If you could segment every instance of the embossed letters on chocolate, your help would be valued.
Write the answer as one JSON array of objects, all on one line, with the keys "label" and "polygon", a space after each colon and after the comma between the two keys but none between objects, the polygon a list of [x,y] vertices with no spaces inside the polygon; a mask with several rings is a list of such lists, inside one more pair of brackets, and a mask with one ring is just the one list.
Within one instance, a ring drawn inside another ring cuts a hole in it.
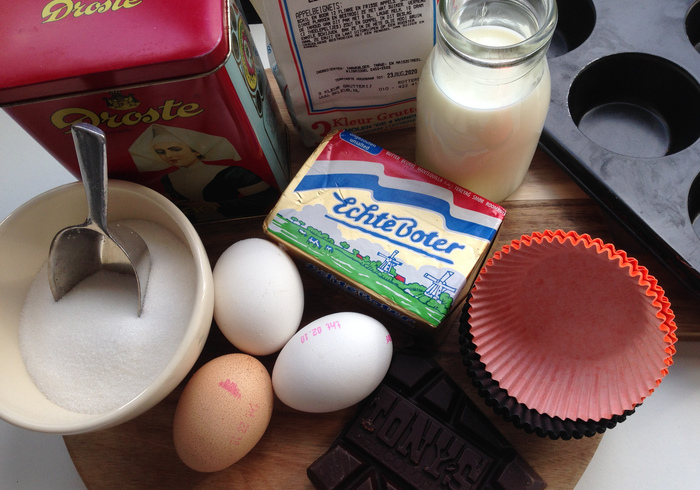
[{"label": "embossed letters on chocolate", "polygon": [[411,484],[417,488],[428,489],[432,488],[469,489],[477,485],[493,461],[491,457],[424,412],[418,411],[413,405],[386,386],[382,386],[376,393],[372,401],[365,408],[348,432],[347,437],[369,454],[384,461],[387,466],[395,468],[398,473],[409,479]]}]

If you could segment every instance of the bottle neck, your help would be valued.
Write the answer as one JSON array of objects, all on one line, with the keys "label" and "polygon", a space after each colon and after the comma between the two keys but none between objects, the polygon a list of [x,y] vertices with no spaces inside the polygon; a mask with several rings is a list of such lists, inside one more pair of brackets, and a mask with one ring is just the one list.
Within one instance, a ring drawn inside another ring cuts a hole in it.
[{"label": "bottle neck", "polygon": [[544,59],[557,23],[557,9],[555,0],[439,0],[438,5],[438,15],[437,22],[439,34],[438,44],[442,50],[475,66],[490,68],[514,67],[523,64],[533,66]]},{"label": "bottle neck", "polygon": [[506,107],[519,102],[539,88],[543,105],[549,103],[550,80],[546,57],[531,58],[527,61],[515,65],[498,68],[467,62],[456,54],[441,41],[438,41],[428,60],[426,77],[432,79],[435,86],[451,100],[460,105],[474,109],[488,110]]}]

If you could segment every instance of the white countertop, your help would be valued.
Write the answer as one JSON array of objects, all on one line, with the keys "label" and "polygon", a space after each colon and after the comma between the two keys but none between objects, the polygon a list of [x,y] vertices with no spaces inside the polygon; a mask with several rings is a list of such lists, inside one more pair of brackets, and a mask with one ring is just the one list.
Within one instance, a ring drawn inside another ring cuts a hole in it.
[{"label": "white countertop", "polygon": [[[667,376],[653,395],[646,400],[625,422],[606,432],[595,455],[575,490],[660,490],[683,490],[700,487],[700,418],[697,414],[700,403],[700,342],[686,342],[677,344],[678,352]],[[71,460],[61,436],[37,433],[15,427],[0,419],[0,489],[60,490],[85,488]],[[75,179],[11,119],[0,110],[0,168],[2,172],[0,180],[0,219],[4,219],[16,207],[42,192]]]}]

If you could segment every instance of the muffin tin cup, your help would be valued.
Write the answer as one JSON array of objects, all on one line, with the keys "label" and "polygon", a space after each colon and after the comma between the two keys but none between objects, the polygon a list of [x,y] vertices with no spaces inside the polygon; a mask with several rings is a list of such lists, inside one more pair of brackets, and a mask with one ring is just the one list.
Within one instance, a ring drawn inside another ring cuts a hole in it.
[{"label": "muffin tin cup", "polygon": [[662,2],[651,0],[571,0],[559,3],[559,23],[548,54],[552,83],[552,98],[541,140],[542,147],[612,216],[676,275],[693,292],[700,295],[700,120],[697,116],[700,110],[700,5],[688,0],[669,0]]}]

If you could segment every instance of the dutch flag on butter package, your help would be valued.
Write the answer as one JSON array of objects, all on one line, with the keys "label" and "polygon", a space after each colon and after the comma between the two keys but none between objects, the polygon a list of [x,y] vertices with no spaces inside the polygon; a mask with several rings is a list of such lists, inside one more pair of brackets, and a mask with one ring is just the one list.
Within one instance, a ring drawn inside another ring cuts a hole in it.
[{"label": "dutch flag on butter package", "polygon": [[493,243],[505,216],[503,208],[384,149],[348,131],[328,135],[302,167],[265,220],[263,228],[270,238],[281,243],[304,267],[364,300],[399,318],[417,334],[436,337],[444,321],[466,296]]}]

